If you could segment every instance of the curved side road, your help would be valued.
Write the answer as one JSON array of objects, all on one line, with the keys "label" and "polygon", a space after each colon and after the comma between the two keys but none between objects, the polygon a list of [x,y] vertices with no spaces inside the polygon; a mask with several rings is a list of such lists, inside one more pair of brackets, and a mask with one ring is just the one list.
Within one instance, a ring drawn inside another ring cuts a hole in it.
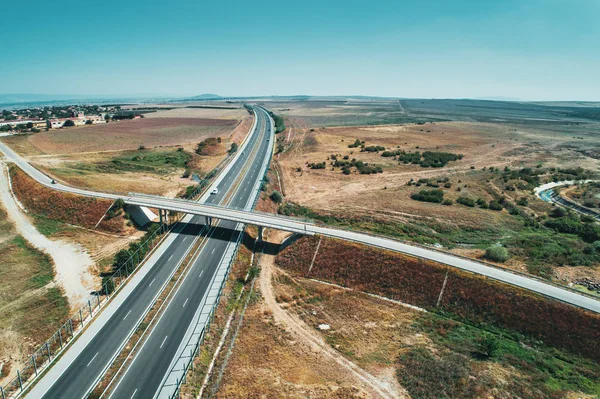
[{"label": "curved side road", "polygon": [[536,195],[537,196],[544,201],[549,203],[553,203],[563,207],[571,209],[576,212],[593,218],[600,222],[600,213],[594,210],[585,207],[567,199],[558,194],[554,189],[558,187],[571,185],[581,183],[586,184],[584,183],[598,182],[598,180],[583,180],[579,181],[569,180],[571,181],[552,182],[538,187],[534,190]]},{"label": "curved side road", "polygon": [[[367,234],[318,226],[311,223],[269,214],[225,208],[157,197],[123,197],[127,203],[213,217],[217,219],[222,219],[308,235],[318,234],[330,237],[361,243],[399,252],[434,261],[501,281],[513,285],[595,312],[600,314],[600,301],[568,289],[559,287],[536,278],[501,269],[482,263],[446,253]],[[41,175],[48,181],[47,177],[27,164],[29,170],[33,169],[32,173],[33,177]],[[26,162],[15,154],[19,165]],[[93,193],[98,197],[106,194]],[[0,144],[0,150],[4,151],[4,146]],[[61,187],[72,190],[78,190],[63,186]],[[51,187],[57,185],[45,184]]]}]

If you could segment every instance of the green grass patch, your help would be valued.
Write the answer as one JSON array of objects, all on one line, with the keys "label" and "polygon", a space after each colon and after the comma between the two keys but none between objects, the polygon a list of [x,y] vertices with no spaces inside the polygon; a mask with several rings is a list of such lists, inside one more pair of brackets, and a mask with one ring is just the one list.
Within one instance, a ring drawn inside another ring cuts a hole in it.
[{"label": "green grass patch", "polygon": [[[417,319],[413,325],[416,329],[426,333],[440,349],[439,354],[440,359],[436,359],[430,351],[425,349],[415,349],[400,357],[398,378],[414,398],[437,397],[477,397],[476,393],[491,387],[485,377],[463,382],[463,377],[473,374],[478,362],[495,362],[508,369],[515,368],[520,374],[519,378],[513,378],[507,390],[531,398],[562,398],[564,391],[582,392],[592,395],[600,395],[600,367],[594,361],[550,347],[545,346],[540,342],[511,331],[489,326],[484,329],[450,320],[433,314],[427,314]],[[498,346],[492,357],[481,356],[481,343],[484,337],[493,336]],[[446,394],[427,396],[432,393],[431,388]]]},{"label": "green grass patch", "polygon": [[[188,162],[192,159],[192,155],[184,151],[163,151],[140,150],[136,151],[129,151],[125,154],[114,158],[108,161],[89,163],[78,163],[70,166],[74,174],[87,172],[108,173],[145,172],[159,174],[165,174],[173,172],[174,169],[185,168]],[[65,171],[62,167],[59,171]]]}]

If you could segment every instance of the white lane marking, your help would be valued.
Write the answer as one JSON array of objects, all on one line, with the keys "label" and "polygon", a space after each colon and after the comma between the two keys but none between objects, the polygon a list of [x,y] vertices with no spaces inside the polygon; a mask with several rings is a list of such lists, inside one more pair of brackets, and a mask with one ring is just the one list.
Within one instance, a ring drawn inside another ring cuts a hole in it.
[{"label": "white lane marking", "polygon": [[98,351],[94,356],[88,363],[86,366],[87,367],[90,365],[97,356],[99,353]]},{"label": "white lane marking", "polygon": [[214,254],[216,248],[213,248],[212,252],[210,253],[213,254]]},{"label": "white lane marking", "polygon": [[169,336],[165,336],[165,337],[162,342],[160,346],[160,348],[162,348],[165,342],[168,337]]},{"label": "white lane marking", "polygon": [[150,282],[149,287],[154,283],[155,279],[153,279],[151,283]]},{"label": "white lane marking", "polygon": [[186,236],[183,240],[183,241],[187,240],[188,236]]},{"label": "white lane marking", "polygon": [[171,255],[168,260],[169,261],[172,259],[173,255]]},{"label": "white lane marking", "polygon": [[199,275],[199,279],[202,275],[203,273],[203,270],[202,270]]},{"label": "white lane marking", "polygon": [[129,310],[129,311],[123,319],[124,321],[126,319],[131,312],[133,310]]},{"label": "white lane marking", "polygon": [[224,234],[224,231],[221,231],[220,237],[221,235],[221,238]]},{"label": "white lane marking", "polygon": [[185,307],[187,303],[189,298],[186,298],[186,299],[182,307]]},{"label": "white lane marking", "polygon": [[136,394],[138,389],[135,389],[135,390],[131,396],[130,399],[132,399],[135,395]]}]

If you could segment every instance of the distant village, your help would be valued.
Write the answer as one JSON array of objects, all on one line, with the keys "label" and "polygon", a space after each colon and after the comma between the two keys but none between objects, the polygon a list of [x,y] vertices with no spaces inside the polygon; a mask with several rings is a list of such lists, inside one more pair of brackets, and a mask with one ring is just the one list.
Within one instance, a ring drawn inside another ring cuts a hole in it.
[{"label": "distant village", "polygon": [[2,110],[0,120],[0,132],[7,132],[13,131],[18,132],[38,132],[42,130],[58,129],[86,125],[105,124],[112,120],[131,119],[143,118],[143,114],[128,110],[122,110],[119,105],[109,106],[89,105],[87,106],[59,106],[30,108],[15,110]]}]

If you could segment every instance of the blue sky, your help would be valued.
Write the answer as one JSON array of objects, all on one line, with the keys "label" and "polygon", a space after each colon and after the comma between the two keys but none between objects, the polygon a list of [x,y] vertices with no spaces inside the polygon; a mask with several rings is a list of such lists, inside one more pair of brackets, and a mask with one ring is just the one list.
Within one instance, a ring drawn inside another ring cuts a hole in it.
[{"label": "blue sky", "polygon": [[600,0],[509,0],[283,1],[125,1],[79,2],[30,0],[3,4],[0,28],[0,94],[20,93],[103,95],[155,95],[174,96],[213,93],[224,95],[282,95],[301,94],[324,95],[366,95],[435,98],[511,97],[526,100],[600,100]]}]

